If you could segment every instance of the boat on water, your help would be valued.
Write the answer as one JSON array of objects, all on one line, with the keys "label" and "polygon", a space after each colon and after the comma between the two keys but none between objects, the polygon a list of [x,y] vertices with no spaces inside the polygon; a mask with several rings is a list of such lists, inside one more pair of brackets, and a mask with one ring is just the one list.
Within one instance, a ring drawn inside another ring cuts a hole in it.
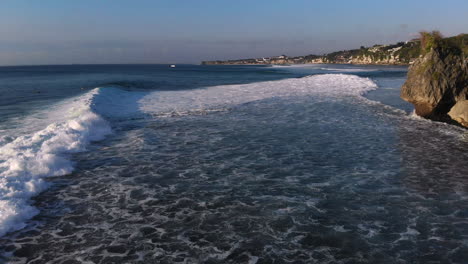
[{"label": "boat on water", "polygon": [[177,66],[175,65],[170,65],[171,68],[175,68]]}]

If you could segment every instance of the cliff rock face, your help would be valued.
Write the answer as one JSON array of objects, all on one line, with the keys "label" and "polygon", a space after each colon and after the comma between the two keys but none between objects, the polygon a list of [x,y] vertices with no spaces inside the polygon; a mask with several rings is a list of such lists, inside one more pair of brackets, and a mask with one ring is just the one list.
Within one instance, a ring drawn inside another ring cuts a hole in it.
[{"label": "cliff rock face", "polygon": [[461,100],[463,101],[458,101],[451,109],[448,114],[451,118],[463,126],[468,127],[468,100]]},{"label": "cliff rock face", "polygon": [[423,56],[418,59],[410,66],[407,79],[401,90],[401,98],[415,105],[416,114],[420,116],[431,119],[441,121],[447,121],[451,119],[447,114],[457,102],[468,99],[468,74],[467,61],[463,53],[459,50],[447,48],[432,48]]}]

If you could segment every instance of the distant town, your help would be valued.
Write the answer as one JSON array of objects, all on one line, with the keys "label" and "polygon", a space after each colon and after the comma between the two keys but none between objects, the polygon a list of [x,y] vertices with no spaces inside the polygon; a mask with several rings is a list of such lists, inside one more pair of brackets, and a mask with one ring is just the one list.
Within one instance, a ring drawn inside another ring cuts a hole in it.
[{"label": "distant town", "polygon": [[[366,47],[362,46],[358,49],[346,50],[334,52],[322,55],[310,55],[294,57],[290,57],[283,55],[271,57],[230,60],[203,61],[201,65],[277,65],[300,64],[319,64],[323,63],[350,64],[367,64],[390,65],[408,65],[421,55],[420,39],[414,39],[409,41],[388,45],[374,45],[371,47]],[[460,34],[446,39],[457,43],[466,49],[468,41],[468,34]]]}]

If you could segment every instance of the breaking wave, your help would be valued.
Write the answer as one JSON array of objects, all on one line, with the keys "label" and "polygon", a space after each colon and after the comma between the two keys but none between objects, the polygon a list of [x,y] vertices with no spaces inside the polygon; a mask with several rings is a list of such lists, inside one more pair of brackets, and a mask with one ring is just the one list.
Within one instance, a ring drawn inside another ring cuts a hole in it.
[{"label": "breaking wave", "polygon": [[217,108],[222,108],[269,98],[279,97],[302,96],[308,95],[325,98],[336,97],[349,97],[353,96],[358,98],[368,92],[377,88],[376,84],[368,78],[364,78],[353,75],[339,74],[324,74],[322,75],[314,75],[301,78],[287,79],[276,81],[261,82],[248,84],[216,86],[200,89],[177,91],[164,91],[151,93],[144,97],[140,102],[140,109],[147,114],[158,114],[170,112],[174,113]]},{"label": "breaking wave", "polygon": [[[95,105],[106,89],[102,88],[97,88],[84,95],[73,99],[67,100],[61,104],[54,107],[52,113],[48,113],[46,120],[52,122],[44,129],[8,140],[4,140],[0,148],[0,236],[7,232],[24,227],[24,220],[28,219],[37,214],[38,210],[31,205],[30,198],[44,190],[49,185],[43,179],[44,177],[65,175],[73,171],[73,163],[68,156],[73,153],[85,151],[88,144],[93,141],[101,140],[111,132],[110,124],[95,111]],[[39,124],[29,124],[35,120],[39,123],[45,123],[42,119],[25,118],[25,129],[36,127]],[[51,120],[50,117],[56,117],[60,120]]]},{"label": "breaking wave", "polygon": [[324,74],[292,79],[237,85],[224,85],[191,90],[175,91],[135,92],[127,91],[114,87],[96,88],[78,97],[68,99],[37,114],[40,118],[29,116],[23,118],[24,128],[17,128],[22,131],[0,138],[0,236],[12,231],[24,228],[26,220],[31,218],[39,212],[33,205],[30,199],[48,187],[45,177],[70,174],[74,169],[74,164],[70,158],[73,153],[85,151],[91,142],[101,140],[112,133],[111,122],[116,119],[127,119],[134,116],[173,116],[169,113],[191,113],[199,111],[213,111],[219,108],[228,108],[234,105],[275,97],[311,95],[321,97],[359,97],[368,91],[376,89],[377,85],[369,79],[352,75],[338,74]]}]

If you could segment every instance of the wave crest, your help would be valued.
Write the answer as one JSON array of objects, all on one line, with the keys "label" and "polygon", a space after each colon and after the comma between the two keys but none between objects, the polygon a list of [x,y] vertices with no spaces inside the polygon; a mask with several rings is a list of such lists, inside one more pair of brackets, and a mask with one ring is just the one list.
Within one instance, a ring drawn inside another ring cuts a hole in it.
[{"label": "wave crest", "polygon": [[103,88],[97,88],[80,97],[69,100],[55,111],[64,111],[63,107],[68,106],[66,111],[60,114],[66,116],[65,120],[52,123],[42,130],[10,140],[0,148],[0,236],[7,232],[22,228],[26,219],[30,218],[39,212],[30,205],[30,198],[45,189],[48,185],[42,178],[49,176],[58,176],[68,174],[73,171],[73,162],[68,158],[71,153],[85,151],[88,144],[92,141],[101,140],[112,131],[109,123],[93,110],[93,105],[101,92]]}]

